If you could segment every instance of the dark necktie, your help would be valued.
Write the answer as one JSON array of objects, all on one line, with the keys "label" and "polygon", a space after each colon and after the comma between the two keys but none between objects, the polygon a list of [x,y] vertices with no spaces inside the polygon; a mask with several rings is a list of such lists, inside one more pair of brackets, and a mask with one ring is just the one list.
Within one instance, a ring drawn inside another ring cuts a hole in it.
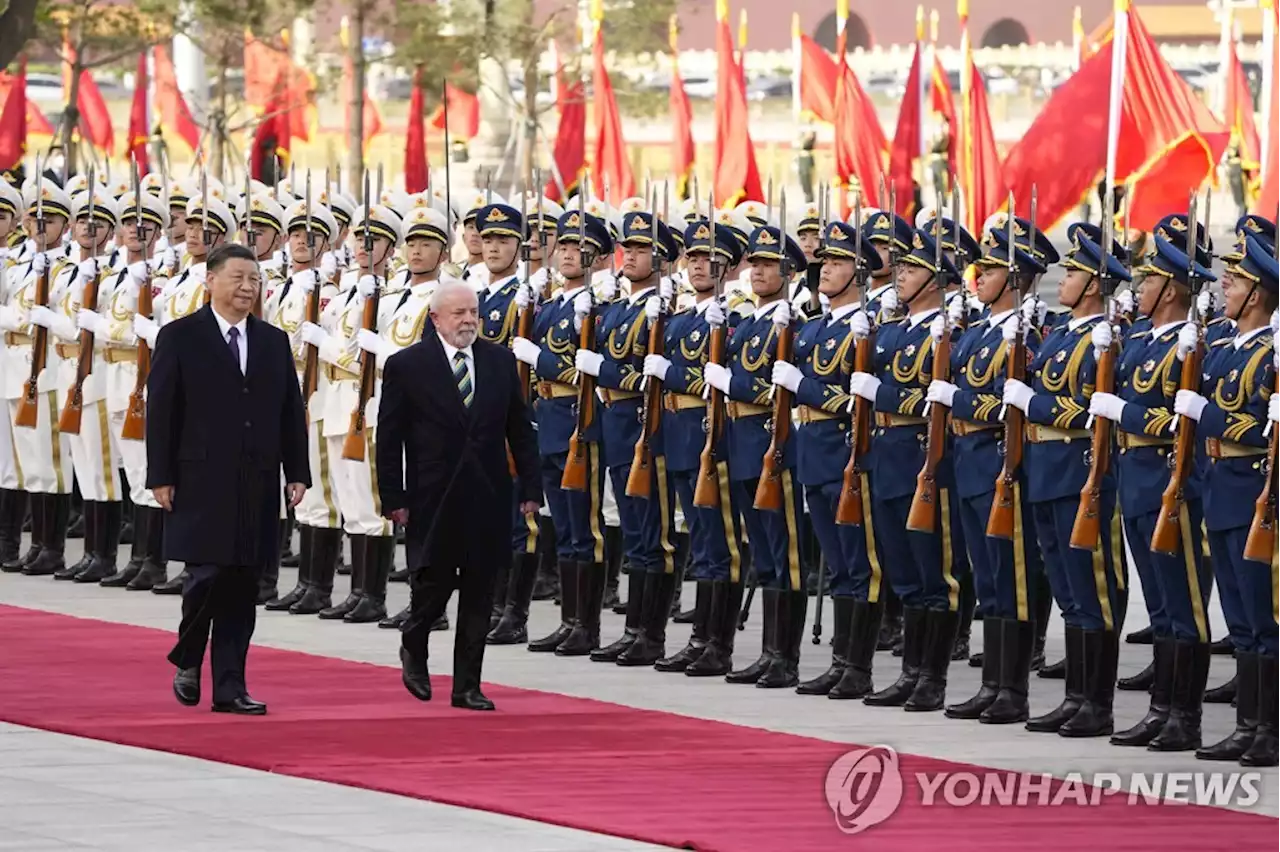
[{"label": "dark necktie", "polygon": [[474,396],[472,383],[465,355],[462,351],[457,351],[454,356],[453,372],[464,406],[470,408]]},{"label": "dark necktie", "polygon": [[239,342],[240,334],[239,328],[233,327],[228,330],[228,344],[235,364],[239,370],[241,364],[240,355],[240,344]]}]

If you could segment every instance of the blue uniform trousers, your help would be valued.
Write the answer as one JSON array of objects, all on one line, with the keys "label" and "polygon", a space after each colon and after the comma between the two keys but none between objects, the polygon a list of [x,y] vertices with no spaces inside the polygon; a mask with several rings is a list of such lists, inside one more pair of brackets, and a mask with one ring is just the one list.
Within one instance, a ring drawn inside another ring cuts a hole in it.
[{"label": "blue uniform trousers", "polygon": [[906,607],[936,610],[957,610],[959,606],[959,582],[954,573],[955,558],[953,545],[956,503],[951,490],[939,488],[938,518],[940,533],[920,533],[907,530],[906,526],[913,494],[886,500],[872,499],[871,506],[874,529],[881,563],[888,570],[890,585]]},{"label": "blue uniform trousers", "polygon": [[1211,587],[1211,573],[1203,557],[1202,530],[1202,515],[1199,500],[1184,503],[1180,532],[1182,541],[1181,553],[1173,557],[1151,551],[1150,544],[1160,510],[1124,519],[1125,531],[1143,587],[1153,629],[1157,636],[1171,636],[1183,642],[1208,642],[1210,637],[1206,613]]},{"label": "blue uniform trousers", "polygon": [[1034,521],[1029,506],[1022,497],[1022,487],[1018,484],[1015,488],[1014,537],[1012,541],[988,537],[986,531],[995,494],[991,491],[960,500],[964,536],[968,546],[979,610],[985,616],[1022,621],[1034,620],[1036,579],[1044,567],[1034,538]]},{"label": "blue uniform trousers", "polygon": [[883,579],[878,556],[874,551],[875,527],[870,508],[870,487],[865,474],[861,474],[863,479],[864,526],[838,525],[834,519],[844,486],[842,480],[805,488],[806,501],[812,526],[826,562],[829,594],[838,597],[852,597],[856,600],[873,603],[879,601]]},{"label": "blue uniform trousers", "polygon": [[[1054,597],[1060,608],[1066,625],[1090,631],[1115,631],[1122,622],[1126,602],[1123,551],[1116,513],[1116,493],[1111,491],[1101,493],[1101,541],[1090,551],[1070,547],[1071,534],[1080,501],[1074,496],[1032,504],[1036,534]],[[1107,523],[1105,519],[1116,519],[1116,523]]]},{"label": "blue uniform trousers", "polygon": [[614,497],[617,504],[625,558],[628,564],[634,569],[649,573],[672,573],[675,567],[674,524],[674,504],[671,480],[667,473],[664,458],[653,457],[651,467],[650,498],[644,499],[626,496],[626,484],[631,472],[631,464],[613,466],[609,471]]},{"label": "blue uniform trousers", "polygon": [[728,486],[727,465],[719,463],[720,501],[716,508],[696,507],[693,502],[698,470],[675,471],[670,474],[673,490],[679,502],[688,529],[691,555],[691,579],[741,582],[742,555],[740,546],[741,536],[738,518],[736,492]]},{"label": "blue uniform trousers", "polygon": [[742,513],[742,520],[750,541],[753,565],[760,588],[799,591],[805,589],[800,552],[800,521],[802,514],[799,495],[796,490],[791,470],[783,470],[782,475],[783,508],[779,511],[763,511],[753,508],[758,479],[740,480],[731,484]]},{"label": "blue uniform trousers", "polygon": [[1246,653],[1254,653],[1273,658],[1277,656],[1276,583],[1276,565],[1274,559],[1271,565],[1245,560],[1243,555],[1249,527],[1239,527],[1228,530],[1208,532],[1214,575],[1219,591],[1221,604],[1235,651]]},{"label": "blue uniform trousers", "polygon": [[587,447],[587,490],[583,492],[561,489],[561,480],[568,457],[568,452],[542,456],[543,489],[556,531],[556,552],[560,559],[587,562],[603,562],[605,558],[602,513],[603,477],[598,444],[590,443]]}]

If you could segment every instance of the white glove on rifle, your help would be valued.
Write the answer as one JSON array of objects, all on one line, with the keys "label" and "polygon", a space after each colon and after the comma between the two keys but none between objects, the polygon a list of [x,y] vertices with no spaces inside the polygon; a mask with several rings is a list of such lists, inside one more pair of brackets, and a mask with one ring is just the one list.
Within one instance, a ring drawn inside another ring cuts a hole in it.
[{"label": "white glove on rifle", "polygon": [[1174,409],[1176,413],[1186,416],[1198,423],[1204,409],[1208,404],[1208,400],[1194,391],[1181,389],[1176,393]]},{"label": "white glove on rifle", "polygon": [[1006,342],[1013,343],[1017,341],[1020,335],[1022,318],[1016,315],[1008,318],[1003,324],[1001,329],[1003,338]]},{"label": "white glove on rifle", "polygon": [[333,252],[327,252],[322,256],[319,271],[319,276],[322,281],[329,282],[333,280],[337,272],[338,265],[337,258]]},{"label": "white glove on rifle", "polygon": [[540,297],[544,291],[549,278],[549,271],[546,267],[542,267],[530,275],[528,283],[535,297]]},{"label": "white glove on rifle", "polygon": [[363,299],[367,299],[373,296],[377,291],[378,287],[376,278],[371,275],[363,275],[358,279],[357,286],[359,296]]},{"label": "white glove on rifle", "polygon": [[60,338],[67,340],[74,340],[77,336],[75,325],[68,317],[45,306],[37,305],[31,309],[30,320],[32,324],[46,328]]},{"label": "white glove on rifle", "polygon": [[1035,294],[1029,294],[1024,300],[1022,307],[1023,316],[1028,324],[1038,327],[1043,326],[1045,318],[1047,314],[1047,304]]},{"label": "white glove on rifle", "polygon": [[369,329],[362,328],[357,331],[356,340],[358,348],[377,357],[381,356],[389,349],[395,349],[394,345],[380,337],[378,333]]},{"label": "white glove on rifle", "polygon": [[713,327],[721,327],[725,325],[726,317],[724,308],[719,299],[713,299],[706,309],[704,315],[709,325]]},{"label": "white glove on rifle", "polygon": [[850,377],[850,394],[874,402],[882,381],[870,374],[861,372],[853,372]]},{"label": "white glove on rifle", "polygon": [[859,308],[854,313],[851,319],[850,324],[853,331],[855,342],[864,340],[868,338],[870,334],[871,328],[870,320],[865,311]]},{"label": "white glove on rifle", "polygon": [[151,274],[147,261],[138,261],[127,266],[128,280],[130,285],[135,291],[141,288],[147,281]]},{"label": "white glove on rifle", "polygon": [[1092,344],[1094,349],[1095,357],[1099,357],[1111,348],[1114,340],[1113,330],[1109,322],[1104,319],[1093,327],[1091,334]]},{"label": "white glove on rifle", "polygon": [[1028,412],[1029,406],[1034,396],[1032,389],[1023,382],[1016,379],[1009,379],[1005,381],[1003,396],[1003,404],[1019,408],[1024,414]]},{"label": "white glove on rifle", "polygon": [[1270,399],[1268,405],[1268,416],[1271,421],[1275,423],[1280,423],[1280,394],[1273,394]]},{"label": "white glove on rifle", "polygon": [[722,393],[728,394],[731,378],[731,374],[729,369],[721,365],[708,362],[704,368],[704,380],[707,385],[714,388]]},{"label": "white glove on rifle", "polygon": [[953,406],[953,401],[958,391],[958,387],[952,383],[939,380],[932,380],[926,391],[926,400],[931,403],[937,403],[949,408]]},{"label": "white glove on rifle", "polygon": [[146,342],[148,346],[154,348],[158,334],[159,326],[157,322],[151,318],[140,314],[134,316],[132,328],[135,335]]},{"label": "white glove on rifle", "polygon": [[650,354],[645,356],[643,364],[643,374],[661,381],[665,381],[666,376],[672,365],[671,361],[660,355]]},{"label": "white glove on rifle", "polygon": [[1188,322],[1182,326],[1178,333],[1177,352],[1176,358],[1180,361],[1185,360],[1188,354],[1195,350],[1199,342],[1199,330],[1196,324]]},{"label": "white glove on rifle", "polygon": [[611,302],[616,298],[619,290],[617,277],[611,274],[605,277],[601,284],[600,291],[601,300],[605,302]]},{"label": "white glove on rifle", "polygon": [[946,320],[943,316],[938,315],[931,321],[930,328],[930,334],[933,340],[937,342],[941,340],[946,329]]},{"label": "white glove on rifle", "polygon": [[950,323],[954,325],[959,323],[967,316],[967,301],[964,293],[956,293],[949,299],[947,307],[947,313]]},{"label": "white glove on rifle", "polygon": [[48,252],[37,252],[32,259],[32,267],[33,271],[36,275],[40,275],[49,269],[50,261]]},{"label": "white glove on rifle", "polygon": [[662,299],[670,301],[674,298],[674,293],[675,289],[674,282],[670,276],[662,276],[659,282],[659,295]]},{"label": "white glove on rifle", "polygon": [[315,287],[317,275],[315,271],[311,269],[304,269],[293,274],[292,279],[292,283],[293,287],[298,289],[305,294],[309,294]]},{"label": "white glove on rifle", "polygon": [[573,297],[574,322],[575,331],[580,331],[582,326],[583,321],[590,313],[592,306],[592,296],[589,289],[584,289]]},{"label": "white glove on rifle", "polygon": [[889,314],[895,313],[900,306],[900,301],[896,290],[896,286],[891,285],[881,296],[881,306],[882,310]]},{"label": "white glove on rifle", "polygon": [[594,377],[598,377],[603,361],[603,356],[595,352],[583,349],[578,349],[575,354],[575,366],[578,371]]},{"label": "white glove on rifle", "polygon": [[657,321],[661,314],[662,299],[658,296],[649,296],[645,302],[645,315],[648,322],[652,323]]},{"label": "white glove on rifle", "polygon": [[298,335],[302,342],[314,346],[318,348],[322,346],[329,336],[322,327],[312,322],[303,322],[298,329]]},{"label": "white glove on rifle", "polygon": [[771,318],[772,323],[779,329],[787,328],[791,322],[791,311],[790,306],[785,300],[779,302],[772,313]]},{"label": "white glove on rifle", "polygon": [[1114,394],[1102,392],[1096,392],[1091,396],[1089,413],[1096,417],[1101,417],[1116,422],[1121,420],[1126,403]]},{"label": "white glove on rifle", "polygon": [[80,263],[77,268],[78,282],[83,285],[96,279],[99,269],[99,265],[96,258],[91,258]]},{"label": "white glove on rifle", "polygon": [[513,298],[518,311],[524,311],[529,307],[533,300],[529,285],[520,285],[517,290]]},{"label": "white glove on rifle", "polygon": [[1120,312],[1125,314],[1129,314],[1133,312],[1135,304],[1133,291],[1129,288],[1118,293],[1115,299],[1116,305]]},{"label": "white glove on rifle", "polygon": [[77,314],[75,324],[77,329],[83,331],[87,331],[95,335],[101,335],[106,333],[109,325],[107,318],[97,312],[86,309],[81,309]]},{"label": "white glove on rifle", "polygon": [[171,247],[166,248],[162,256],[162,266],[171,275],[178,269],[178,256],[176,251]]},{"label": "white glove on rifle", "polygon": [[512,349],[513,353],[518,360],[532,367],[536,366],[538,360],[540,356],[540,347],[533,343],[527,339],[520,337],[514,337],[512,340]]},{"label": "white glove on rifle", "polygon": [[1198,294],[1196,304],[1197,310],[1200,315],[1208,318],[1214,309],[1215,300],[1213,292],[1206,287]]},{"label": "white glove on rifle", "polygon": [[776,361],[773,366],[772,373],[772,384],[782,387],[793,393],[797,392],[803,377],[801,370],[794,365],[786,361]]}]

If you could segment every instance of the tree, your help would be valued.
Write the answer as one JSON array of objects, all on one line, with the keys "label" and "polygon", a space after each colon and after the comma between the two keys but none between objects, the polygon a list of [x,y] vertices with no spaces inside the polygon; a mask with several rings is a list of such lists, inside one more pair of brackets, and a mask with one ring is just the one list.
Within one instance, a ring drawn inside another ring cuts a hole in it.
[{"label": "tree", "polygon": [[39,0],[10,0],[0,15],[0,68],[7,68],[22,50],[34,34]]}]

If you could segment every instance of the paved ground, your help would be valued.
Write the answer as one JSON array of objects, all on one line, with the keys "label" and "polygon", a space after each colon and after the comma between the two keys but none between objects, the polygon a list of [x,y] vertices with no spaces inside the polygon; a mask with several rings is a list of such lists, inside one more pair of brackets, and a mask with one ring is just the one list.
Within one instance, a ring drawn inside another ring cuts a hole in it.
[{"label": "paved ground", "polygon": [[[441,827],[475,851],[501,845],[524,850],[641,849],[639,845],[513,819],[229,767],[6,726],[0,728],[0,825],[15,828],[19,839],[0,835],[0,849],[74,848],[77,842],[92,848],[164,848],[172,810],[208,823],[210,841],[232,832],[230,849],[408,849],[410,832],[425,823]],[[1166,755],[1112,747],[1104,739],[1079,741],[917,714],[725,684],[717,679],[697,679],[529,653],[522,647],[489,648],[485,670],[486,680],[850,743],[884,743],[903,751],[1012,770],[1066,774],[1076,772],[1197,772],[1235,767],[1209,767],[1189,754]],[[0,579],[0,603],[171,630],[177,623],[179,599],[4,574]],[[255,637],[258,644],[392,666],[397,665],[397,634],[371,626],[323,622],[315,618],[261,612]],[[1234,711],[1226,706],[1205,706],[1205,741],[1225,736],[1233,727]],[[1062,681],[1032,680],[1033,713],[1051,709],[1061,698]],[[1116,707],[1118,725],[1133,724],[1146,708],[1146,694],[1119,692]],[[977,689],[979,671],[958,663],[952,667],[949,696],[964,698]],[[215,815],[242,805],[206,806],[201,796],[210,791],[243,800],[249,819],[229,824]],[[1280,814],[1280,783],[1275,769],[1263,773],[1262,801],[1253,811]],[[811,645],[807,637],[802,652],[801,677],[812,677],[825,668],[831,649]],[[446,674],[451,668],[451,633],[433,634],[432,670]],[[758,614],[739,635],[739,662],[755,658],[760,642]],[[533,605],[531,634],[549,632],[558,620],[557,608],[547,602]],[[85,820],[66,826],[62,808],[41,808],[39,802],[80,800],[89,804]],[[1146,664],[1149,647],[1126,645],[1122,649],[1121,675],[1133,674]],[[876,683],[890,683],[901,662],[882,652],[876,659]],[[1215,657],[1210,682],[1215,685],[1231,675],[1234,666],[1229,657]],[[1143,627],[1146,615],[1136,589],[1126,629]],[[1059,658],[1064,644],[1057,620],[1049,633],[1048,657]],[[622,618],[606,612],[603,631],[606,642],[621,634]],[[668,648],[672,651],[688,638],[688,626],[671,625]],[[390,604],[393,610],[406,603],[407,587],[393,583]],[[251,679],[255,697],[271,702],[271,684]],[[1216,603],[1212,605],[1214,636],[1226,633]],[[284,570],[280,589],[291,588],[295,572]],[[314,824],[306,816],[315,812],[336,815]],[[339,577],[335,598],[345,594],[348,579]],[[145,802],[140,810],[120,807],[122,802]],[[67,556],[78,559],[79,542],[72,542]],[[981,625],[974,625],[975,651],[980,644]],[[349,825],[351,837],[333,838]],[[685,590],[687,603],[694,596],[691,583]]]}]

